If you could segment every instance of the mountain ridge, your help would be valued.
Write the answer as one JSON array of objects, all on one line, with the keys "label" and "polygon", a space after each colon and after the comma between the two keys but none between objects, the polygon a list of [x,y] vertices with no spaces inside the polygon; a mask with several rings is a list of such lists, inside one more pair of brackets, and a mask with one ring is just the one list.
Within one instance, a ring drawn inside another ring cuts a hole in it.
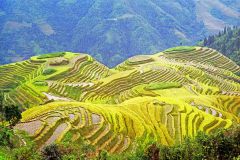
[{"label": "mountain ridge", "polygon": [[[208,7],[204,7],[208,1],[197,1],[193,0],[189,1],[183,0],[179,0],[173,3],[156,0],[147,1],[143,0],[136,2],[118,1],[112,0],[108,2],[100,0],[82,1],[70,1],[64,0],[47,2],[49,1],[21,1],[21,3],[15,0],[11,0],[2,2],[0,8],[2,10],[0,18],[0,38],[1,46],[0,50],[2,63],[7,63],[28,58],[37,54],[68,50],[74,52],[84,52],[91,53],[92,56],[108,66],[112,67],[126,59],[137,54],[154,53],[180,44],[187,45],[191,45],[208,35],[214,33],[220,29],[210,31],[207,20],[199,17],[200,13],[210,15],[222,23],[220,26],[238,25],[238,19],[235,15],[239,13],[237,1],[233,0],[227,2],[225,1],[214,0]],[[198,8],[203,8],[203,10],[198,10]],[[219,23],[213,23],[214,26]],[[220,18],[224,16],[224,20]],[[15,17],[10,15],[16,15]]]}]

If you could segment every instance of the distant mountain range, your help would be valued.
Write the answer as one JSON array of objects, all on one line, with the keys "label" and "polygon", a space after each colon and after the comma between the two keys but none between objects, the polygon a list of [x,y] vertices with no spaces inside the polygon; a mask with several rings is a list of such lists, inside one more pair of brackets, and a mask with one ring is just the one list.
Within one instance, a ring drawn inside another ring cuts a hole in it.
[{"label": "distant mountain range", "polygon": [[103,63],[111,67],[121,62],[125,59],[136,54],[153,53],[178,45],[191,45],[207,36],[222,30],[226,26],[240,26],[240,5],[238,0],[170,0],[166,1],[158,0],[135,0],[131,1],[123,0],[83,0],[79,1],[75,0],[20,0],[0,0],[0,62],[2,64],[29,58],[30,56],[50,52],[61,51],[84,52],[88,53]]}]

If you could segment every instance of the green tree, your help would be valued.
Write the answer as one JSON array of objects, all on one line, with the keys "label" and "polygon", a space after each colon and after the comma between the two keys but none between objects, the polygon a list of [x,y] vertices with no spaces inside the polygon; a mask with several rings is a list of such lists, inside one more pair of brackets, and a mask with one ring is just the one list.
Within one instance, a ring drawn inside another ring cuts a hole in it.
[{"label": "green tree", "polygon": [[48,146],[47,146],[43,149],[42,154],[45,160],[61,160],[61,154],[60,154],[58,146],[56,144],[52,144]]},{"label": "green tree", "polygon": [[204,46],[215,49],[220,52],[234,61],[238,64],[240,64],[240,57],[238,54],[238,53],[240,50],[240,28],[236,27],[232,28],[228,27],[226,27],[225,26],[224,31],[218,33],[220,34],[214,36],[210,36],[206,38],[200,43],[198,44],[203,44],[203,46]]},{"label": "green tree", "polygon": [[154,143],[150,145],[149,145],[145,151],[145,156],[147,159],[154,160],[159,160],[159,156],[160,150],[156,144]]},{"label": "green tree", "polygon": [[3,105],[4,97],[4,92],[2,91],[0,91],[0,110],[2,113],[3,109],[4,103]]},{"label": "green tree", "polygon": [[4,116],[4,92],[2,91],[0,91],[0,123],[1,121],[3,126]]},{"label": "green tree", "polygon": [[8,121],[10,125],[10,127],[12,127],[16,125],[22,117],[21,114],[21,113],[18,106],[10,105],[12,106],[5,106],[4,111],[5,109],[5,117],[6,121]]},{"label": "green tree", "polygon": [[208,41],[206,37],[204,39],[203,45],[206,46],[207,46]]},{"label": "green tree", "polygon": [[11,148],[12,144],[11,141],[11,137],[14,135],[12,130],[4,126],[0,125],[0,146],[10,146]]}]

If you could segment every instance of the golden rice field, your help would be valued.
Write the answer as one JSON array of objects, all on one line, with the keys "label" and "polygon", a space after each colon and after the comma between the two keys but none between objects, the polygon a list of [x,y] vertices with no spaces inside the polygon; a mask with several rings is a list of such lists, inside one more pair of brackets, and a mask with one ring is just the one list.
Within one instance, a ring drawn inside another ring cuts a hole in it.
[{"label": "golden rice field", "polygon": [[61,141],[68,131],[73,134],[72,141],[76,141],[81,137],[101,150],[106,150],[110,153],[119,153],[131,149],[133,140],[140,137],[153,137],[163,145],[172,145],[180,142],[187,136],[195,136],[199,130],[210,133],[219,128],[227,128],[240,122],[240,67],[232,61],[215,50],[209,48],[193,47],[177,47],[152,55],[140,55],[131,58],[111,69],[98,62],[88,55],[67,52],[60,56],[33,57],[29,60],[6,65],[0,66],[0,89],[6,90],[5,103],[22,106],[26,111],[22,113],[23,119],[15,128],[28,132],[34,139],[39,149],[51,143]]}]

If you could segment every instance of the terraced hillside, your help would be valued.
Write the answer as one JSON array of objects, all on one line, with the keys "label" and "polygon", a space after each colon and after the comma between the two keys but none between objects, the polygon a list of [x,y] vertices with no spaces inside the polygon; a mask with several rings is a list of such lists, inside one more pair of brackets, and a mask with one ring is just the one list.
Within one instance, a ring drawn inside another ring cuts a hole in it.
[{"label": "terraced hillside", "polygon": [[40,149],[45,146],[56,141],[61,141],[67,132],[73,133],[72,141],[76,141],[81,137],[101,150],[106,150],[112,153],[117,153],[130,150],[135,139],[142,136],[153,137],[162,144],[169,145],[180,142],[187,136],[194,136],[199,131],[210,133],[219,128],[227,128],[240,122],[240,67],[232,61],[213,49],[196,47],[177,47],[152,55],[144,55],[132,57],[114,68],[110,69],[99,63],[88,55],[65,52],[33,57],[27,61],[1,66],[1,73],[0,88],[6,90],[5,103],[15,103],[27,109],[23,114],[22,122],[15,127],[18,129],[27,131],[34,139]]}]

